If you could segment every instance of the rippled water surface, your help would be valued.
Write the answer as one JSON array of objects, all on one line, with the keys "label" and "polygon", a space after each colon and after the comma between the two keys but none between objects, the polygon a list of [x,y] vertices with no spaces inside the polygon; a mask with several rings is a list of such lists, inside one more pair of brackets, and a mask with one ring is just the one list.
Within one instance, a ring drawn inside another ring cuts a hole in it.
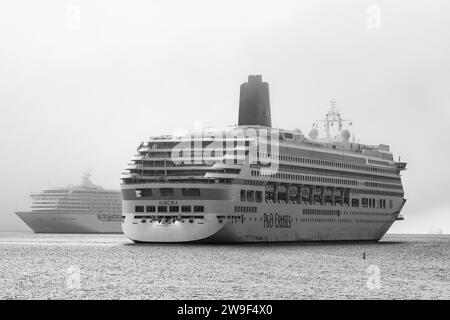
[{"label": "rippled water surface", "polygon": [[379,243],[308,244],[256,245],[135,245],[120,235],[37,235],[30,233],[0,233],[0,299],[226,299],[345,299],[362,298],[403,299],[407,298],[436,299],[450,298],[450,236],[408,235],[388,235]]}]

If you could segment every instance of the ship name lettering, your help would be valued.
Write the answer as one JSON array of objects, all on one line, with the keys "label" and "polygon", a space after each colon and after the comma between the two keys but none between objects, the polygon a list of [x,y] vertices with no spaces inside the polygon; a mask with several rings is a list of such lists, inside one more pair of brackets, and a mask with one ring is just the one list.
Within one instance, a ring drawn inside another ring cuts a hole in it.
[{"label": "ship name lettering", "polygon": [[271,213],[269,214],[264,214],[263,220],[263,224],[264,228],[274,228],[272,227],[279,228],[291,228],[292,222],[292,217],[289,215],[280,215],[276,213],[275,215]]},{"label": "ship name lettering", "polygon": [[268,214],[264,213],[264,219],[263,217],[264,224],[264,228],[273,228],[273,214]]},{"label": "ship name lettering", "polygon": [[178,201],[173,201],[168,200],[164,201],[159,201],[158,204],[163,205],[177,205],[178,203]]},{"label": "ship name lettering", "polygon": [[278,228],[291,228],[291,225],[292,219],[290,215],[280,215],[276,214],[275,217],[275,227]]}]

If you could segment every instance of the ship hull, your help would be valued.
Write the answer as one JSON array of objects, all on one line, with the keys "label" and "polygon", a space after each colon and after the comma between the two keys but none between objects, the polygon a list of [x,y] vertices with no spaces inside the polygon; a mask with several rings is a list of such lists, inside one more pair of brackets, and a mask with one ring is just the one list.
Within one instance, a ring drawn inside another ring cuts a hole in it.
[{"label": "ship hull", "polygon": [[[184,219],[180,216],[169,219],[146,219],[136,218],[136,214],[126,214],[122,227],[125,236],[137,243],[262,243],[285,242],[311,242],[334,241],[378,241],[384,236],[398,216],[398,213],[393,212],[380,218],[370,220],[358,218],[349,207],[342,208],[342,215],[334,217],[305,216],[301,214],[302,210],[299,205],[288,205],[270,205],[267,211],[278,212],[274,214],[230,215],[231,219],[223,218],[223,214],[205,213],[203,219]],[[371,212],[367,210],[365,215],[369,217]]]},{"label": "ship hull", "polygon": [[100,221],[96,214],[75,214],[53,213],[18,212],[15,214],[36,233],[55,233],[78,234],[96,234],[100,233],[105,234],[115,234],[122,233],[122,230],[120,221]]},{"label": "ship hull", "polygon": [[320,228],[307,228],[309,229],[298,227],[295,231],[287,232],[268,233],[264,232],[249,234],[243,233],[241,229],[233,226],[229,223],[222,226],[211,224],[210,226],[184,225],[167,224],[155,222],[153,226],[144,228],[134,227],[132,231],[123,229],[128,238],[137,243],[254,243],[259,242],[263,243],[280,242],[319,242],[326,241],[331,242],[336,241],[379,241],[384,235],[390,227],[392,223],[386,224],[376,230],[360,228],[355,230],[334,228],[333,226],[322,226]]}]

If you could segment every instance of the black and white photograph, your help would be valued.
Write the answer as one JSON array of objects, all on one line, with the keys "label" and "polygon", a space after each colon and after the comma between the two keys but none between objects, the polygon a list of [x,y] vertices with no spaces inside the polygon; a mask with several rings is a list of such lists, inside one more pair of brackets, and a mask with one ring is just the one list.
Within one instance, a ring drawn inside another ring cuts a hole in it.
[{"label": "black and white photograph", "polygon": [[307,300],[450,300],[450,2],[446,0],[360,0],[186,0],[41,0],[1,1],[0,7],[0,140],[2,179],[0,210],[0,300],[119,300],[172,301],[164,314],[180,318],[268,318],[281,312],[277,302],[296,303]]}]

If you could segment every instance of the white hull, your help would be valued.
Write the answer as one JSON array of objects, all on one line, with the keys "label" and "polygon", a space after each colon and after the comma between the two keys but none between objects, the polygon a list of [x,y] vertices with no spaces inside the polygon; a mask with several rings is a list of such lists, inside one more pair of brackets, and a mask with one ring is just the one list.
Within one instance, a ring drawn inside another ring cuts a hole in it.
[{"label": "white hull", "polygon": [[117,221],[101,221],[98,219],[96,214],[81,214],[47,213],[15,212],[35,233],[67,233],[80,234],[111,233],[122,233],[121,224]]},{"label": "white hull", "polygon": [[[336,206],[319,206],[319,208],[334,209],[339,208],[343,213],[339,216],[332,217],[316,216],[307,216],[302,214],[302,208],[318,208],[318,206],[286,205],[280,205],[270,204],[272,212],[280,212],[271,216],[268,214],[235,214],[230,216],[239,218],[220,218],[224,214],[205,213],[203,219],[189,219],[174,215],[169,221],[165,219],[157,220],[135,218],[136,214],[124,214],[126,218],[122,224],[123,233],[130,239],[136,242],[164,243],[177,242],[236,243],[249,242],[290,242],[313,241],[377,241],[383,237],[397,217],[398,213],[379,215],[370,219],[362,219],[352,212],[352,208]],[[370,209],[365,209],[366,216],[370,216]],[[362,211],[360,207],[358,213]]]}]

